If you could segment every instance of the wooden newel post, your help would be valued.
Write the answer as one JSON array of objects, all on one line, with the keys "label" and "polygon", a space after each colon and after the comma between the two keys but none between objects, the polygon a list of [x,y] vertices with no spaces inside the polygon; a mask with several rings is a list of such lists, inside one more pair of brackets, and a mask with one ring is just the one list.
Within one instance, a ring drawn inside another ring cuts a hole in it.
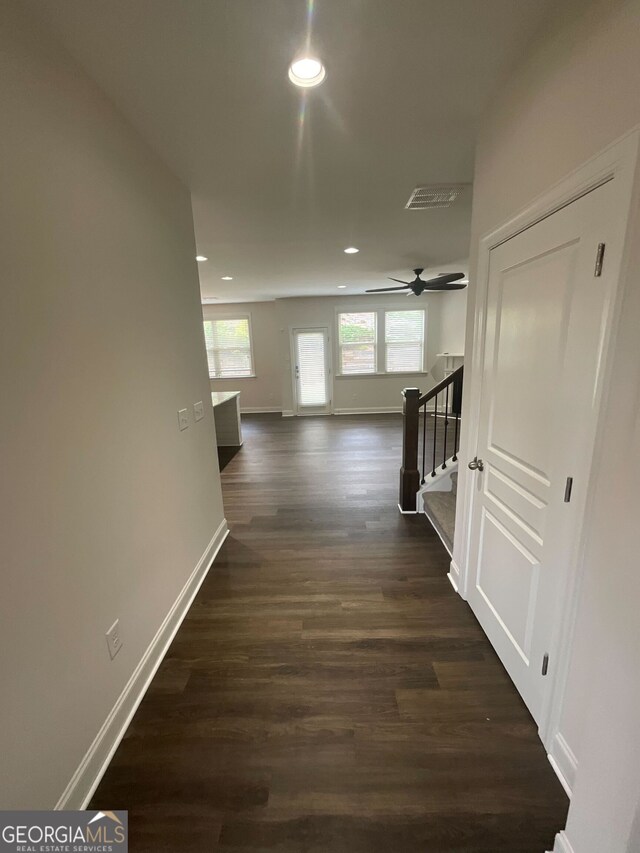
[{"label": "wooden newel post", "polygon": [[416,512],[416,497],[420,484],[420,477],[418,465],[419,401],[421,391],[417,388],[406,388],[402,391],[403,399],[403,441],[402,464],[400,471],[399,506],[402,511],[409,512]]}]

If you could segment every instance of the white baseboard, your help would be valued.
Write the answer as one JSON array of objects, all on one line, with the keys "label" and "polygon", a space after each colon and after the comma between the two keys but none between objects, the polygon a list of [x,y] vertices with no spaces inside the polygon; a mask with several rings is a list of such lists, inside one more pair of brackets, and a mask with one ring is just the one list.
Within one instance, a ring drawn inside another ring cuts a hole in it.
[{"label": "white baseboard", "polygon": [[448,574],[448,577],[453,587],[463,600],[466,600],[466,596],[464,590],[464,585],[462,579],[462,574],[460,568],[453,558],[450,562],[450,570]]},{"label": "white baseboard", "polygon": [[564,830],[556,835],[553,851],[549,853],[575,853],[575,851],[568,839]]},{"label": "white baseboard", "polygon": [[347,415],[370,414],[379,414],[402,413],[402,405],[397,406],[365,408],[336,408],[333,412],[334,415]]},{"label": "white baseboard", "polygon": [[560,733],[556,733],[552,740],[548,758],[555,772],[569,797],[571,798],[577,770],[577,759],[564,738]]},{"label": "white baseboard", "polygon": [[[321,414],[332,415],[356,415],[379,414],[402,413],[402,406],[393,406],[389,407],[361,408],[337,408],[330,412],[319,413],[317,412],[311,414],[316,415]],[[242,412],[275,411],[282,411],[282,417],[293,417],[297,415],[293,410],[267,409],[260,410],[256,409],[243,409]],[[300,414],[296,416],[304,416]]]},{"label": "white baseboard", "polygon": [[460,572],[459,568],[453,559],[450,562],[450,569],[447,576],[456,593],[460,594]]},{"label": "white baseboard", "polygon": [[403,510],[400,505],[399,503],[398,505],[399,513],[408,515],[411,514],[418,514],[418,510]]},{"label": "white baseboard", "polygon": [[575,783],[578,765],[577,758],[561,733],[557,732],[553,738],[550,752],[562,776],[567,784],[567,792],[570,797]]},{"label": "white baseboard", "polygon": [[224,518],[205,551],[140,661],[57,803],[54,809],[85,809],[111,760],[171,643],[190,607],[229,531]]},{"label": "white baseboard", "polygon": [[282,413],[282,407],[241,407],[241,414],[268,413]]}]

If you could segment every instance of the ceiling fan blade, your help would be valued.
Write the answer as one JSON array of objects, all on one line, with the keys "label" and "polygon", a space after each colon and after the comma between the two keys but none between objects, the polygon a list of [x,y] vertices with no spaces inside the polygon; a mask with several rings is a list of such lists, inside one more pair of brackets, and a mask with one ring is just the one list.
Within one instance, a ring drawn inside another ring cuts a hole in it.
[{"label": "ceiling fan blade", "polygon": [[457,281],[465,277],[465,273],[447,273],[430,279],[424,282],[426,285],[430,286],[436,284],[444,284],[452,282]]},{"label": "ceiling fan blade", "polygon": [[410,285],[405,285],[401,287],[391,287],[368,290],[364,291],[367,293],[382,292],[386,292],[404,290]]},{"label": "ceiling fan blade", "polygon": [[403,284],[407,286],[410,286],[411,283],[405,281],[390,277],[388,277],[389,279],[390,280],[398,282]]},{"label": "ceiling fan blade", "polygon": [[468,284],[458,283],[450,283],[452,282],[439,285],[435,283],[431,285],[429,285],[424,289],[431,292],[461,290],[466,288]]}]

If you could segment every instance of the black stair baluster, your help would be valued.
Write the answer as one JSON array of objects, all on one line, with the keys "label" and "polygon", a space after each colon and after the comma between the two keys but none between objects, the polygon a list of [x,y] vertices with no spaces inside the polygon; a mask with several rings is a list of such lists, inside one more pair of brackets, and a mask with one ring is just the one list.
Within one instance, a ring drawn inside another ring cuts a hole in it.
[{"label": "black stair baluster", "polygon": [[461,414],[462,394],[463,372],[463,367],[460,367],[455,373],[455,378],[453,382],[452,395],[452,410],[455,414],[454,454],[452,458],[454,462],[458,459],[457,455],[459,450],[459,426]]},{"label": "black stair baluster", "polygon": [[433,446],[432,465],[432,469],[431,476],[434,477],[436,476],[436,456],[437,422],[438,400],[438,394],[436,394],[434,400],[434,410],[433,421],[434,425],[433,436]]},{"label": "black stair baluster", "polygon": [[426,460],[426,436],[427,428],[426,401],[423,407],[423,421],[422,428],[423,426],[422,447],[422,475],[421,484],[425,484]]},{"label": "black stair baluster", "polygon": [[447,385],[445,395],[445,410],[444,433],[444,440],[443,457],[442,470],[445,470],[447,466],[446,464],[447,454],[447,443],[448,421],[449,399],[449,385]]},{"label": "black stair baluster", "polygon": [[460,416],[459,412],[455,412],[455,421],[454,444],[454,453],[451,461],[457,461],[457,453],[459,448],[458,445],[458,440],[459,422]]}]

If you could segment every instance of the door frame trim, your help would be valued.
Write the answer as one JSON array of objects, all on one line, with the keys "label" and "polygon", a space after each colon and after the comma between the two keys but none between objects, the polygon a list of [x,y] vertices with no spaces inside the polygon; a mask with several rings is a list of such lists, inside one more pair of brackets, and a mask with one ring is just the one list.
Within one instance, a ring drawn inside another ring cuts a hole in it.
[{"label": "door frame trim", "polygon": [[[468,414],[463,419],[463,433],[461,437],[461,458],[465,460],[474,454],[479,440],[479,420],[485,344],[490,251],[605,183],[614,181],[618,214],[614,235],[620,251],[613,254],[612,290],[604,341],[602,369],[596,392],[597,400],[592,427],[592,450],[587,472],[587,495],[584,514],[575,535],[574,544],[566,572],[557,621],[549,646],[550,658],[555,661],[543,706],[539,730],[540,738],[550,753],[555,753],[553,745],[558,734],[566,681],[569,667],[583,563],[585,538],[584,519],[588,517],[594,499],[590,483],[597,459],[603,451],[601,439],[606,398],[611,376],[614,334],[619,321],[628,255],[630,216],[633,203],[640,198],[640,178],[638,171],[640,144],[640,126],[637,126],[539,196],[512,218],[479,239],[472,337],[468,350],[471,354],[463,408]],[[462,597],[466,600],[470,575],[470,544],[472,525],[473,482],[462,463],[456,521],[456,529],[459,533],[454,542],[454,552],[449,579]]]},{"label": "door frame trim", "polygon": [[[289,368],[292,391],[292,415],[297,417],[334,415],[333,359],[331,330],[328,325],[319,324],[305,325],[296,324],[289,326],[289,332],[290,364]],[[297,385],[294,367],[296,358],[295,341],[295,331],[326,331],[326,338],[327,346],[325,356],[328,374],[327,379],[327,389],[329,396],[329,402],[325,410],[321,412],[299,412]]]}]

